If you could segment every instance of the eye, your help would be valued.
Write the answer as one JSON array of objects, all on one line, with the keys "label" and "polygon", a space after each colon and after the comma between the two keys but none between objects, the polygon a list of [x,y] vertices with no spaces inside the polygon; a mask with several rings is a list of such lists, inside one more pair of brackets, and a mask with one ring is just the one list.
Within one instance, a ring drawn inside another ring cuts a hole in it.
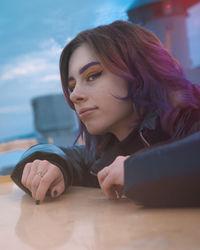
[{"label": "eye", "polygon": [[92,81],[99,77],[99,75],[100,77],[103,71],[99,71],[99,72],[92,73],[87,76],[86,79],[88,81]]},{"label": "eye", "polygon": [[68,84],[68,90],[70,94],[72,93],[75,87],[76,83],[76,81],[69,81]]}]

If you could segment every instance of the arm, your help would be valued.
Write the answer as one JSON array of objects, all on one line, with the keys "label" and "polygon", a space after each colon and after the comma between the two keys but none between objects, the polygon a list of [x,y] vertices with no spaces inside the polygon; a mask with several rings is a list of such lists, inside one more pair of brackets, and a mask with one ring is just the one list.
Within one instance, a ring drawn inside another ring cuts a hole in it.
[{"label": "arm", "polygon": [[200,197],[199,193],[200,187],[200,132],[198,132],[185,138],[172,143],[154,148],[144,152],[142,152],[130,157],[125,161],[124,168],[125,174],[124,179],[125,181],[124,192],[127,197],[145,206],[155,207],[186,206],[200,206]]},{"label": "arm", "polygon": [[26,192],[29,194],[31,194],[29,190],[23,185],[21,181],[24,168],[26,164],[35,160],[46,160],[51,163],[57,166],[61,171],[64,177],[65,185],[65,191],[69,185],[73,185],[94,186],[98,186],[97,178],[89,174],[91,164],[95,161],[94,152],[88,152],[84,146],[77,146],[66,148],[60,148],[54,145],[50,144],[40,144],[32,147],[24,153],[21,160],[16,166],[11,176],[11,177],[16,184]]}]

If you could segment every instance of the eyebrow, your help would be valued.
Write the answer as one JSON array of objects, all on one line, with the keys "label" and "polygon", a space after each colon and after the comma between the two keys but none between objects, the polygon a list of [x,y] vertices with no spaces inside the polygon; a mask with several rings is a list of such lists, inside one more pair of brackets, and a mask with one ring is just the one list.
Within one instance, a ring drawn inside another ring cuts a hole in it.
[{"label": "eyebrow", "polygon": [[[100,63],[96,61],[93,61],[85,65],[79,70],[79,74],[81,74],[90,67],[94,65],[100,65]],[[68,80],[68,82],[71,81],[75,80],[74,79],[74,77],[69,77]]]},{"label": "eyebrow", "polygon": [[81,74],[90,67],[94,65],[100,65],[100,63],[96,61],[92,61],[94,62],[91,62],[85,65],[79,70],[79,74]]}]

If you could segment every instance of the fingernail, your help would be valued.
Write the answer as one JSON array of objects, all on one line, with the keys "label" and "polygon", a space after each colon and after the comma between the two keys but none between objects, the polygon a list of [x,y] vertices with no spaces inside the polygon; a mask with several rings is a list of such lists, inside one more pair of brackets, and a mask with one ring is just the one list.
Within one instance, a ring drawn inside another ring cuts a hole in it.
[{"label": "fingernail", "polygon": [[37,205],[41,204],[40,203],[40,200],[36,200],[35,203]]},{"label": "fingernail", "polygon": [[57,195],[57,193],[56,189],[53,193],[54,197],[58,196]]}]

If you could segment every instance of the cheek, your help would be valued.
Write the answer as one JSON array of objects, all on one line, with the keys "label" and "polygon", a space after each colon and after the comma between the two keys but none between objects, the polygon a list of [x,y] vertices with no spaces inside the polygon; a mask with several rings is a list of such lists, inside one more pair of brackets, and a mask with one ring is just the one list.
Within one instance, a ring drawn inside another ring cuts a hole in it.
[{"label": "cheek", "polygon": [[118,116],[123,117],[123,116],[127,117],[125,116],[130,115],[134,112],[132,103],[130,102],[124,102],[124,104],[122,100],[122,103],[118,104],[118,106],[116,106],[116,113],[118,113]]},{"label": "cheek", "polygon": [[[109,113],[111,116],[115,114],[120,114],[127,113],[133,110],[133,105],[131,100],[122,100],[116,97],[110,97],[109,101],[106,103],[105,101],[104,109],[105,107],[105,112]],[[125,94],[123,95],[124,97],[125,95]],[[120,96],[122,97],[122,95]]]},{"label": "cheek", "polygon": [[128,82],[121,78],[117,76],[113,75],[112,76],[112,77],[110,81],[111,83],[110,88],[111,86],[111,90],[110,94],[111,93],[116,96],[123,97],[127,96],[129,87]]}]

